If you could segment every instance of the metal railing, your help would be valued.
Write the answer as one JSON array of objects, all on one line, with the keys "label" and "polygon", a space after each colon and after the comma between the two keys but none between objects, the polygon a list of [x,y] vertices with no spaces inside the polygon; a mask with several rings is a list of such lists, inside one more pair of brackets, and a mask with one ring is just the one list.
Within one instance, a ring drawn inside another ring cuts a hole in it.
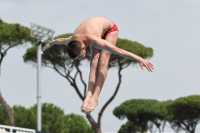
[{"label": "metal railing", "polygon": [[36,133],[36,131],[32,129],[22,128],[10,126],[2,125],[0,125],[0,133]]}]

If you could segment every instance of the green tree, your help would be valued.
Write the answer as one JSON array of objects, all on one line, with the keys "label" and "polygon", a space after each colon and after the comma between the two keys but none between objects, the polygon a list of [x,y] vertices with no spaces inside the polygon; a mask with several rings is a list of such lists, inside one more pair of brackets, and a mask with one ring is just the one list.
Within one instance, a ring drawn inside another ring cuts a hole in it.
[{"label": "green tree", "polygon": [[1,104],[0,105],[0,124],[4,125],[8,125],[8,117],[5,112]]},{"label": "green tree", "polygon": [[190,95],[192,96],[182,97],[181,97],[171,102],[167,107],[167,109],[170,115],[170,117],[168,117],[168,122],[169,122],[171,126],[174,131],[178,132],[182,130],[186,132],[187,133],[195,133],[195,130],[198,123],[199,125],[200,119],[200,96],[198,95]]},{"label": "green tree", "polygon": [[[53,104],[47,103],[43,103],[42,106],[42,131],[56,133],[62,133],[62,131],[65,125],[63,122],[64,112],[61,108]],[[29,109],[36,113],[37,111],[37,105],[35,105]],[[34,126],[36,127],[36,121],[35,122]],[[35,119],[36,120],[36,116]]]},{"label": "green tree", "polygon": [[[144,99],[133,99],[131,100],[126,101],[119,106],[114,109],[113,113],[117,118],[122,119],[126,118],[133,123],[134,123],[134,125],[141,128],[141,133],[143,133],[148,130],[151,132],[155,132],[154,129],[154,125],[157,129],[158,128],[160,127],[160,123],[157,123],[160,121],[156,120],[160,117],[155,111],[154,105],[158,104],[160,102],[156,100]],[[156,109],[158,109],[157,107]]]},{"label": "green tree", "polygon": [[[47,103],[43,103],[42,106],[42,131],[56,133],[94,133],[92,128],[87,122],[83,116],[74,114],[64,114],[64,111],[59,107],[53,104]],[[16,104],[13,108],[15,121],[15,125],[18,127],[28,128],[31,129],[35,129],[36,125],[36,115],[37,105],[35,105],[29,108],[26,108],[22,106],[17,106]],[[1,118],[0,121],[1,123]]]},{"label": "green tree", "polygon": [[[73,114],[69,114],[65,115],[63,110],[59,107],[53,104],[48,103],[44,103],[43,105],[42,103],[42,130],[46,132],[59,133],[93,133],[92,130],[91,126],[87,123],[83,116]],[[32,112],[36,112],[37,106],[35,105],[29,109],[33,110],[32,111]],[[36,122],[35,123],[34,125],[36,125]],[[36,117],[35,118],[35,119],[36,120]],[[36,113],[35,115],[36,116]]]},{"label": "green tree", "polygon": [[36,114],[35,112],[37,111],[33,110],[32,110],[28,108],[24,108],[26,107],[14,105],[12,108],[14,112],[15,124],[15,126],[20,127],[28,128],[33,129],[35,129],[36,125]]},{"label": "green tree", "polygon": [[168,105],[171,103],[171,100],[166,100],[168,101],[163,101],[158,103],[154,105],[153,105],[152,109],[153,107],[153,111],[155,111],[156,116],[154,117],[158,119],[154,119],[154,123],[158,129],[160,133],[164,133],[164,129],[166,125],[167,121],[170,116],[170,115],[167,110]]},{"label": "green tree", "polygon": [[142,130],[141,129],[141,128],[137,126],[132,122],[131,121],[127,121],[126,123],[122,125],[118,132],[119,133],[135,133]]},{"label": "green tree", "polygon": [[67,128],[64,128],[67,130],[65,130],[66,132],[64,133],[94,133],[94,132],[91,126],[89,125],[88,124],[86,120],[81,115],[77,115],[72,113],[72,114],[65,115],[64,120],[64,122]]},{"label": "green tree", "polygon": [[[19,24],[9,24],[4,22],[0,19],[0,54],[0,68],[1,69],[1,68],[2,62],[7,53],[8,50],[14,47],[22,45],[26,43],[27,42],[32,42],[35,40],[30,37],[30,32],[29,28],[22,26]],[[8,116],[9,120],[9,124],[12,126],[14,126],[14,118],[13,113],[9,106],[8,106],[1,93],[0,91],[0,103],[1,103],[4,110]],[[1,74],[1,70],[0,70],[0,75]]]},{"label": "green tree", "polygon": [[[85,100],[84,99],[86,95],[87,85],[83,77],[82,72],[80,68],[82,61],[89,61],[90,57],[90,51],[88,47],[87,52],[87,56],[81,61],[70,59],[67,55],[65,48],[67,46],[57,45],[50,49],[45,52],[42,57],[42,65],[46,67],[51,68],[64,78],[66,78],[70,85],[74,88],[78,95],[81,100]],[[109,68],[117,67],[118,69],[118,82],[116,86],[115,90],[111,96],[101,109],[98,116],[97,122],[95,121],[91,115],[92,114],[87,114],[86,116],[93,128],[96,133],[100,133],[101,131],[101,120],[103,113],[108,105],[110,104],[115,97],[120,87],[121,81],[122,83],[122,78],[121,71],[126,68],[132,64],[136,64],[137,62],[120,56],[115,54],[112,54],[109,63]],[[149,58],[153,56],[153,52],[152,48],[148,48],[137,42],[133,42],[129,40],[125,39],[122,39],[118,38],[116,46],[124,49],[136,54],[144,58]],[[30,63],[34,65],[36,62],[36,47],[33,47],[28,49],[24,56],[24,60],[26,63]],[[73,34],[65,34],[61,35],[56,37],[57,38],[62,38],[71,36]],[[82,84],[82,86],[83,90],[79,89],[78,85],[79,85]],[[81,82],[79,83],[76,82],[79,78]]]}]

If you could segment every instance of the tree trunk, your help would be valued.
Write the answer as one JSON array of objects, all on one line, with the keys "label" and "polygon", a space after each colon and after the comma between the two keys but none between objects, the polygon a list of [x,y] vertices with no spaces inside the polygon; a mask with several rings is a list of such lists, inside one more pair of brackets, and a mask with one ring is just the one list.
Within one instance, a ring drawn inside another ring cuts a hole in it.
[{"label": "tree trunk", "polygon": [[101,133],[101,127],[96,127],[95,133]]},{"label": "tree trunk", "polygon": [[101,130],[101,129],[100,125],[95,123],[95,124],[94,128],[92,124],[92,126],[95,132],[96,133],[102,133]]},{"label": "tree trunk", "polygon": [[3,98],[2,94],[1,93],[0,91],[0,103],[1,103],[3,108],[7,115],[9,119],[9,122],[10,126],[14,126],[14,119],[13,112],[12,111]]},{"label": "tree trunk", "polygon": [[[8,106],[1,93],[1,89],[0,91],[0,103],[1,103],[3,108],[9,119],[9,122],[10,126],[14,126],[14,116],[12,111],[9,106]],[[6,54],[6,50],[3,54],[1,51],[1,56],[0,57],[1,57],[0,60],[0,76],[1,74],[1,64],[3,60],[3,58]],[[0,49],[1,50],[1,46]]]},{"label": "tree trunk", "polygon": [[90,114],[87,114],[86,117],[90,123],[92,127],[95,132],[96,133],[101,133],[101,125],[96,123]]}]

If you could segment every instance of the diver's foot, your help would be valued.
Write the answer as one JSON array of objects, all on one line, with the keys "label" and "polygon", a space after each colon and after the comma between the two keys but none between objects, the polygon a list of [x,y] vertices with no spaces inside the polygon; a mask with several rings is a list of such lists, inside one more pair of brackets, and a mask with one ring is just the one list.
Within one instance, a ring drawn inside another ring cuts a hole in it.
[{"label": "diver's foot", "polygon": [[98,100],[96,100],[92,98],[91,98],[87,105],[86,104],[86,108],[85,106],[83,110],[85,113],[89,113],[93,111],[98,104]]},{"label": "diver's foot", "polygon": [[84,113],[86,112],[84,111],[86,108],[86,107],[88,104],[91,98],[92,97],[87,96],[84,101],[81,107],[80,106],[80,110]]}]

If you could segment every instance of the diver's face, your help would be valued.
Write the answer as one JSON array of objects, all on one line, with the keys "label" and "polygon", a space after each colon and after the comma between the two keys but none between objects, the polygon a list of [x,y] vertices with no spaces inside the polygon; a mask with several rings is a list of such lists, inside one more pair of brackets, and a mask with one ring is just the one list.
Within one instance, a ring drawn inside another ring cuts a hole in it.
[{"label": "diver's face", "polygon": [[82,60],[86,55],[86,50],[84,49],[82,49],[81,53],[74,59]]}]

